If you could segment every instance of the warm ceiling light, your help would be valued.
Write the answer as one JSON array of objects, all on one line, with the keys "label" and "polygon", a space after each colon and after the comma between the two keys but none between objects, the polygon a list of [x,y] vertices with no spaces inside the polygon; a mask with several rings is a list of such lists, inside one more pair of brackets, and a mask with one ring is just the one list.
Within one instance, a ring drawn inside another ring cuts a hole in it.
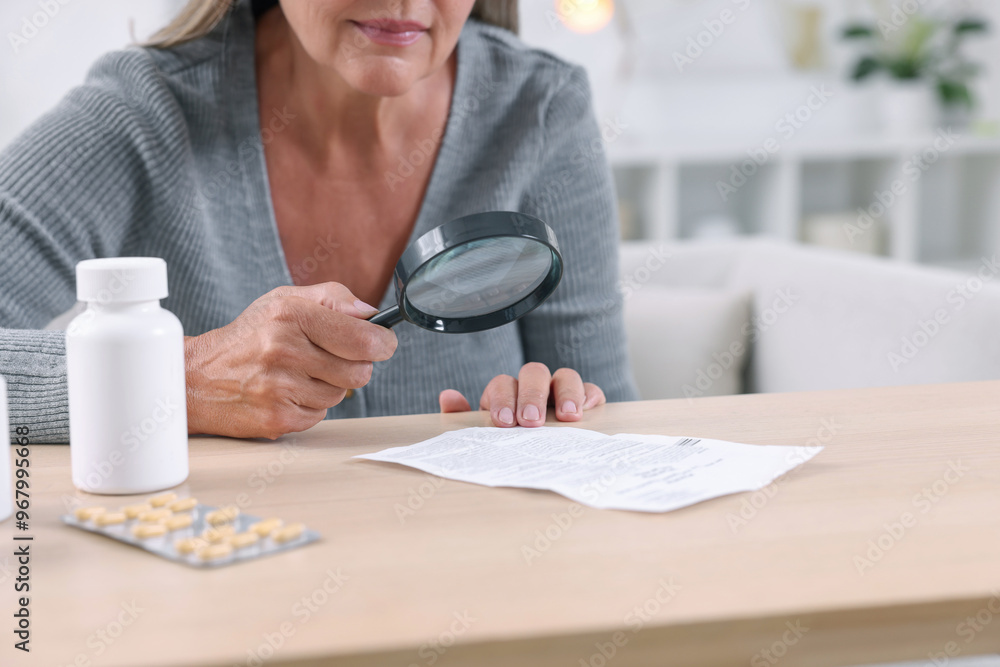
[{"label": "warm ceiling light", "polygon": [[614,14],[614,0],[555,0],[557,13],[562,22],[571,30],[578,33],[586,34],[595,32],[606,26],[611,20]]}]

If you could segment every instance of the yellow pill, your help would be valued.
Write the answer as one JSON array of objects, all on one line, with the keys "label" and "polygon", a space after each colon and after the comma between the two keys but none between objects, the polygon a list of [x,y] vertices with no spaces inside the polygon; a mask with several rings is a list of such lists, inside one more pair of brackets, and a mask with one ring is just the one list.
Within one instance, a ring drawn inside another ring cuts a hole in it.
[{"label": "yellow pill", "polygon": [[257,522],[251,525],[248,530],[253,531],[261,537],[266,537],[283,524],[283,520],[276,518],[271,518]]},{"label": "yellow pill", "polygon": [[143,513],[151,510],[153,508],[148,504],[139,504],[123,507],[122,511],[126,514],[127,518],[132,519],[138,518]]},{"label": "yellow pill", "polygon": [[137,524],[132,529],[132,533],[137,537],[145,539],[145,538],[158,537],[166,534],[167,530],[166,526],[162,524]]},{"label": "yellow pill", "polygon": [[193,509],[198,503],[197,499],[189,497],[187,498],[176,500],[172,502],[168,505],[169,509],[175,512],[181,512]]},{"label": "yellow pill", "polygon": [[177,493],[164,493],[150,498],[148,502],[154,507],[163,507],[177,499]]},{"label": "yellow pill", "polygon": [[236,534],[229,539],[229,544],[237,549],[246,547],[258,542],[260,538],[258,534],[254,532],[246,532],[244,533]]},{"label": "yellow pill", "polygon": [[202,538],[194,537],[190,538],[182,539],[175,542],[175,547],[180,554],[190,554],[201,550],[205,548],[209,545],[208,541]]},{"label": "yellow pill", "polygon": [[94,519],[94,522],[98,525],[103,526],[124,523],[127,518],[124,512],[112,512],[110,513],[106,512],[97,515]]},{"label": "yellow pill", "polygon": [[160,522],[172,516],[172,511],[164,507],[157,509],[149,510],[138,515],[139,520],[143,522]]},{"label": "yellow pill", "polygon": [[202,537],[212,543],[216,543],[221,542],[235,534],[235,528],[231,525],[226,525],[207,529],[202,533]]},{"label": "yellow pill", "polygon": [[199,556],[204,560],[209,560],[222,558],[231,554],[234,548],[227,543],[217,543],[203,549],[199,552]]},{"label": "yellow pill", "polygon": [[304,532],[305,526],[301,523],[294,523],[277,530],[271,534],[271,538],[276,542],[281,543],[291,541],[299,537]]},{"label": "yellow pill", "polygon": [[173,531],[182,529],[191,526],[192,522],[192,518],[190,514],[183,514],[181,515],[171,516],[164,520],[163,524],[167,530]]},{"label": "yellow pill", "polygon": [[74,516],[79,520],[84,521],[92,519],[101,514],[105,513],[106,509],[103,507],[82,507],[74,510]]},{"label": "yellow pill", "polygon": [[217,525],[227,523],[235,519],[239,515],[240,511],[238,507],[234,506],[229,506],[210,512],[206,516],[206,522],[212,525]]}]

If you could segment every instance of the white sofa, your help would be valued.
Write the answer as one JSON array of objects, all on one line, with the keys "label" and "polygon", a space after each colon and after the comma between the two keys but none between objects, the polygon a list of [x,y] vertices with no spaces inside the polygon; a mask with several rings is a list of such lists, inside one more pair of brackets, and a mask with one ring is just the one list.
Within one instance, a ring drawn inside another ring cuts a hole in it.
[{"label": "white sofa", "polygon": [[643,399],[745,392],[770,392],[1000,379],[1000,266],[995,255],[985,256],[975,271],[966,274],[861,255],[763,239],[739,239],[719,242],[625,243],[621,252],[621,272],[626,298],[626,319],[632,363]]},{"label": "white sofa", "polygon": [[[621,270],[631,361],[643,399],[759,392],[775,392],[974,380],[1000,379],[1000,266],[991,265],[998,259],[990,254],[979,267],[986,280],[974,294],[976,276],[860,255],[762,239],[747,238],[721,242],[624,243],[621,249]],[[48,324],[50,329],[63,329],[77,312],[80,305]],[[934,319],[944,311],[944,324]]]}]

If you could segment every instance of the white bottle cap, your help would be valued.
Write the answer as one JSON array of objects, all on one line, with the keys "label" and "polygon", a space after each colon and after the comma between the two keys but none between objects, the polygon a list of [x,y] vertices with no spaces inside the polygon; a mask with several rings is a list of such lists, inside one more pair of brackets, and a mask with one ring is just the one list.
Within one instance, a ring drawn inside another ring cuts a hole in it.
[{"label": "white bottle cap", "polygon": [[160,258],[134,257],[83,260],[76,265],[77,297],[79,301],[105,303],[159,300],[168,297],[167,272],[166,262]]}]

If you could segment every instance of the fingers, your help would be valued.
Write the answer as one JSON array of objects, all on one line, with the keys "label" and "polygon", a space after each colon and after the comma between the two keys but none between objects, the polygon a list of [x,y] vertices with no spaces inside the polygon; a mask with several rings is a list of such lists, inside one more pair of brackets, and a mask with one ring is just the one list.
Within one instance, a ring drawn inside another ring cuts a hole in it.
[{"label": "fingers", "polygon": [[300,356],[296,356],[290,351],[285,360],[290,367],[297,368],[306,376],[338,388],[349,389],[356,389],[366,386],[370,380],[374,369],[373,363],[366,361],[350,361],[332,355],[317,346],[307,343],[308,348]]},{"label": "fingers", "polygon": [[[397,340],[391,329],[376,325],[355,317],[346,317],[341,313],[299,297],[289,297],[281,304],[274,307],[280,311],[274,317],[291,317],[295,319],[306,336],[316,345],[332,355],[351,361],[383,361],[389,359],[396,350]],[[295,309],[291,314],[280,312],[282,308]]]},{"label": "fingers", "polygon": [[603,391],[592,383],[583,383],[578,372],[567,368],[560,369],[551,375],[546,365],[539,363],[528,363],[523,366],[517,379],[507,375],[496,376],[487,386],[480,401],[480,408],[490,411],[493,425],[503,427],[517,425],[535,427],[544,425],[546,417],[546,407],[551,397],[555,407],[556,418],[560,421],[580,421],[584,410],[604,404],[606,400]]},{"label": "fingers", "polygon": [[439,404],[441,413],[449,413],[470,411],[471,407],[468,401],[458,390],[446,389],[439,394]]},{"label": "fingers", "polygon": [[294,403],[311,411],[321,411],[325,414],[327,409],[340,403],[346,397],[346,389],[314,379],[310,379],[302,383],[296,385],[294,389]]},{"label": "fingers", "polygon": [[603,391],[596,385],[592,383],[584,383],[584,387],[586,398],[583,405],[583,409],[586,410],[605,404],[607,402]]},{"label": "fingers", "polygon": [[540,426],[544,424],[552,376],[548,368],[544,364],[533,362],[524,365],[519,373],[517,391],[517,408],[516,412],[518,423],[523,426]]},{"label": "fingers", "polygon": [[516,423],[515,415],[517,408],[518,380],[509,375],[499,375],[492,379],[484,391],[480,403],[480,408],[490,412],[492,423],[499,427],[513,427]]},{"label": "fingers", "polygon": [[260,424],[253,433],[236,437],[258,437],[262,436],[273,440],[287,433],[300,432],[312,427],[324,419],[326,414],[326,408],[312,408],[301,405],[294,405],[283,409],[272,408],[264,413]]},{"label": "fingers", "polygon": [[568,368],[561,368],[554,373],[552,377],[551,393],[553,397],[553,403],[555,407],[556,417],[559,421],[579,421],[582,417],[582,413],[586,398],[584,384],[578,372]]},{"label": "fingers", "polygon": [[[272,322],[257,322],[255,330],[261,337],[251,353],[252,357],[250,361],[258,367],[264,376],[275,380],[284,376],[322,382],[337,388],[360,388],[367,384],[373,372],[373,363],[369,361],[354,361],[338,357],[311,342],[297,327],[278,325]],[[354,319],[336,315],[342,320]],[[315,308],[322,310],[317,304]]]},{"label": "fingers", "polygon": [[326,282],[313,285],[299,287],[295,286],[288,286],[276,288],[270,294],[279,297],[298,296],[314,302],[336,312],[362,319],[367,319],[378,312],[377,308],[360,300],[344,285],[334,282]]}]

